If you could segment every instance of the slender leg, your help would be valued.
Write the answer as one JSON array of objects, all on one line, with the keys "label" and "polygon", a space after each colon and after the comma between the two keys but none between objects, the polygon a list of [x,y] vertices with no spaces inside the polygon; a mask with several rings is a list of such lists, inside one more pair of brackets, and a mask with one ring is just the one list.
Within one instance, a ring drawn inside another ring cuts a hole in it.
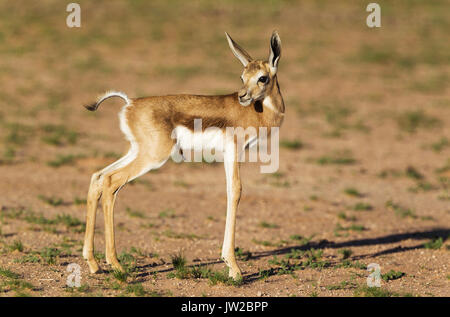
[{"label": "slender leg", "polygon": [[222,250],[222,258],[229,268],[229,276],[236,280],[242,277],[241,271],[237,264],[235,257],[235,234],[236,214],[241,194],[241,184],[239,172],[239,164],[237,157],[236,145],[234,143],[226,147],[224,162],[226,176],[227,190],[227,208],[226,223],[223,247]]},{"label": "slender leg", "polygon": [[83,251],[83,257],[86,259],[91,273],[97,273],[100,269],[100,268],[94,256],[94,232],[95,228],[96,212],[98,204],[98,201],[101,195],[101,173],[94,173],[91,178],[91,182],[88,194],[87,205],[86,228]]},{"label": "slender leg", "polygon": [[158,168],[164,163],[167,158],[161,159],[150,158],[149,156],[141,155],[127,165],[116,170],[104,176],[102,199],[102,205],[104,214],[105,230],[105,254],[106,262],[114,268],[112,269],[124,271],[117,258],[115,243],[114,222],[114,206],[117,194],[126,183],[151,169]]},{"label": "slender leg", "polygon": [[102,204],[104,216],[105,232],[105,254],[106,262],[112,266],[114,270],[124,271],[118,260],[115,245],[114,222],[114,206],[117,193],[122,186],[126,184],[129,178],[127,173],[128,165],[127,168],[121,169],[111,175],[105,176],[102,198]]},{"label": "slender leg", "polygon": [[96,211],[98,206],[98,202],[102,194],[104,181],[104,175],[108,174],[118,169],[128,161],[130,157],[130,152],[128,154],[102,170],[93,174],[92,176],[88,194],[87,201],[86,230],[83,251],[83,256],[87,261],[91,273],[97,273],[100,269],[100,268],[94,256],[94,237],[96,217]]}]

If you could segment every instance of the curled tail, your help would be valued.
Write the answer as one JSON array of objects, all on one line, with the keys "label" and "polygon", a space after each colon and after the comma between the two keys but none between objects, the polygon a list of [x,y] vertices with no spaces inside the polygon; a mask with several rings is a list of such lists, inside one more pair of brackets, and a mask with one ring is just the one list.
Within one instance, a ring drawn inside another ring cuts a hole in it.
[{"label": "curled tail", "polygon": [[104,94],[99,96],[96,102],[88,105],[83,106],[88,110],[91,111],[96,111],[100,104],[105,100],[112,97],[119,97],[125,100],[128,105],[130,102],[130,100],[127,95],[122,92],[113,91],[109,91]]}]

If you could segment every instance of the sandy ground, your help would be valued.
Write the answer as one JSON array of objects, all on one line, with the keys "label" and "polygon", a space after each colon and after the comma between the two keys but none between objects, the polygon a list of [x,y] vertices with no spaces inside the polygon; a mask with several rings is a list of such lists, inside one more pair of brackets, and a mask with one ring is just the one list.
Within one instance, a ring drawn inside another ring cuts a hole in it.
[{"label": "sandy ground", "polygon": [[[217,4],[206,2],[171,2],[82,1],[82,28],[70,29],[65,26],[65,6],[56,1],[1,3],[0,8],[0,192],[0,296],[433,296],[450,296],[449,244],[450,226],[450,112],[449,67],[450,59],[448,1],[378,3],[382,6],[382,28],[372,30],[365,25],[367,13],[359,1],[281,2],[262,1],[256,9],[251,2],[233,1]],[[223,32],[227,31],[256,58],[267,58],[271,30],[278,29],[284,46],[279,71],[280,86],[286,103],[286,118],[281,130],[280,168],[276,174],[260,174],[258,162],[241,165],[243,192],[237,218],[236,240],[244,281],[236,286],[220,276],[226,265],[219,260],[225,220],[226,198],[224,170],[221,164],[169,162],[160,169],[143,176],[120,191],[115,208],[116,242],[120,259],[129,269],[126,278],[113,273],[104,261],[103,217],[99,208],[96,230],[96,251],[104,272],[91,276],[81,256],[85,213],[85,199],[91,174],[118,159],[128,149],[117,123],[121,100],[111,100],[95,113],[88,113],[82,106],[107,89],[118,89],[132,96],[159,95],[173,93],[216,94],[233,92],[239,89],[241,66],[229,50]],[[382,275],[381,288],[367,288],[367,264],[378,263]],[[66,288],[70,262],[81,266],[81,288]],[[175,270],[171,259],[180,253],[187,263],[184,269]],[[205,273],[196,277],[191,268],[202,268]]]}]

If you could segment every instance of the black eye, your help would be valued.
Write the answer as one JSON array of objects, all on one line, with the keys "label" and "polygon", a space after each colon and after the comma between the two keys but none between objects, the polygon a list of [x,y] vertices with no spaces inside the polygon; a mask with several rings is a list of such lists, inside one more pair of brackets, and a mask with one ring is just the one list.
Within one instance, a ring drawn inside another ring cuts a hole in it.
[{"label": "black eye", "polygon": [[268,83],[269,79],[267,76],[261,76],[258,80],[258,82],[264,83],[264,84]]}]

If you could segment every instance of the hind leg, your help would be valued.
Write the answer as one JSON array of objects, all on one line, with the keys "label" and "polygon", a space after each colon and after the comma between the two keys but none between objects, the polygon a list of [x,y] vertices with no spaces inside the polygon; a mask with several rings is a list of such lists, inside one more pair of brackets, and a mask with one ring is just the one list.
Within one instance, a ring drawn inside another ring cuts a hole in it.
[{"label": "hind leg", "polygon": [[117,194],[126,183],[138,177],[152,169],[158,168],[165,163],[170,154],[170,149],[158,157],[142,154],[137,157],[134,161],[123,167],[111,172],[105,176],[103,184],[102,197],[102,205],[104,214],[105,228],[105,255],[107,263],[111,265],[113,269],[123,271],[123,269],[118,260],[115,244],[114,221],[114,206]]},{"label": "hind leg", "polygon": [[86,229],[83,250],[83,257],[87,262],[91,273],[97,273],[100,269],[100,268],[94,256],[94,236],[96,217],[96,213],[98,205],[98,202],[102,194],[103,188],[104,175],[118,169],[126,164],[132,159],[133,155],[131,151],[129,153],[117,161],[101,170],[93,174],[91,180],[87,198]]},{"label": "hind leg", "polygon": [[86,228],[85,235],[83,251],[83,257],[87,262],[91,273],[97,273],[100,269],[100,268],[94,256],[94,234],[96,217],[96,213],[98,202],[102,192],[102,177],[101,172],[97,172],[92,175],[91,182],[89,189],[87,200]]}]

